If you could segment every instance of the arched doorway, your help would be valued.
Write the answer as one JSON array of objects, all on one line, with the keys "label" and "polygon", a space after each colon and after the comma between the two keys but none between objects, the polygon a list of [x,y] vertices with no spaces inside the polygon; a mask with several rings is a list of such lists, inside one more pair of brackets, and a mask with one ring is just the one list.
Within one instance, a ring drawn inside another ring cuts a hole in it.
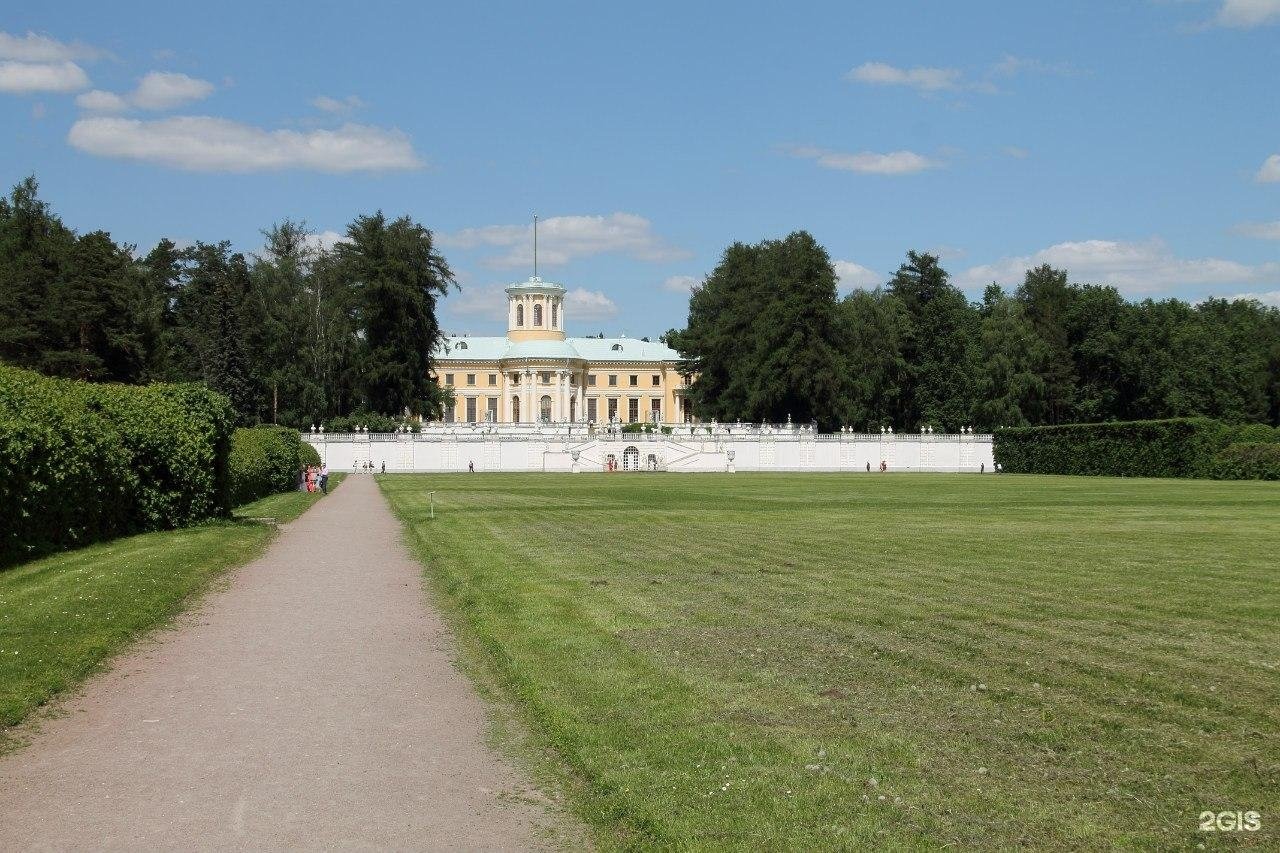
[{"label": "arched doorway", "polygon": [[634,446],[627,446],[623,452],[623,462],[622,469],[625,471],[636,471],[640,469],[639,450]]},{"label": "arched doorway", "polygon": [[540,402],[541,412],[541,420],[544,422],[551,422],[552,402],[552,398],[548,395],[543,395]]},{"label": "arched doorway", "polygon": [[520,399],[518,395],[512,396],[512,414],[511,419],[513,423],[520,423]]}]

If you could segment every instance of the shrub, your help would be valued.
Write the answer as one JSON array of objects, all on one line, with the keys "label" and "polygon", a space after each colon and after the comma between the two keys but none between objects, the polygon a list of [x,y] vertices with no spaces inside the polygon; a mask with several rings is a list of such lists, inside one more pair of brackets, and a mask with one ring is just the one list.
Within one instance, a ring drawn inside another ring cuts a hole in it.
[{"label": "shrub", "polygon": [[1006,472],[1144,477],[1197,477],[1210,476],[1214,454],[1227,443],[1233,428],[1215,420],[1204,418],[1177,419],[1029,427],[1001,428],[995,434],[994,459]]},{"label": "shrub", "polygon": [[1280,443],[1271,442],[1235,442],[1218,452],[1214,457],[1213,476],[1218,479],[1243,480],[1280,480]]},{"label": "shrub", "polygon": [[300,441],[300,466],[320,466],[322,462],[321,456],[314,446],[304,441]]},{"label": "shrub", "polygon": [[305,464],[319,464],[318,452],[302,441],[298,432],[290,428],[269,425],[234,430],[230,455],[231,489],[233,504],[237,506],[268,495],[295,490],[300,467]]},{"label": "shrub", "polygon": [[227,398],[196,385],[156,385],[141,387],[98,385],[48,377],[0,364],[0,519],[0,566],[61,549],[140,531],[178,527],[229,512],[230,498],[227,464],[232,412]]}]

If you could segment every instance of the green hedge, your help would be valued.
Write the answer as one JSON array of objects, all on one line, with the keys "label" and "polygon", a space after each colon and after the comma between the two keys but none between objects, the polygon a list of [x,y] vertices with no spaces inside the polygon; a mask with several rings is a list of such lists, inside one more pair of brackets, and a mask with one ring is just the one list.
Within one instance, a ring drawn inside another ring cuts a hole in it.
[{"label": "green hedge", "polygon": [[1006,473],[1024,473],[1145,477],[1203,477],[1211,475],[1214,455],[1229,442],[1235,428],[1208,418],[1177,419],[1009,428],[998,429],[995,434],[994,459]]},{"label": "green hedge", "polygon": [[1221,479],[1280,480],[1280,443],[1273,442],[1234,442],[1214,455],[1213,477]]},{"label": "green hedge", "polygon": [[196,385],[154,385],[142,387],[92,384],[47,377],[0,364],[0,519],[0,567],[56,550],[141,531],[179,527],[230,512],[229,454],[233,411],[225,397]]},{"label": "green hedge", "polygon": [[299,471],[302,465],[319,464],[319,455],[311,446],[304,443],[296,430],[285,427],[268,425],[234,430],[230,457],[232,502],[237,506],[274,493],[291,491],[297,488]]}]

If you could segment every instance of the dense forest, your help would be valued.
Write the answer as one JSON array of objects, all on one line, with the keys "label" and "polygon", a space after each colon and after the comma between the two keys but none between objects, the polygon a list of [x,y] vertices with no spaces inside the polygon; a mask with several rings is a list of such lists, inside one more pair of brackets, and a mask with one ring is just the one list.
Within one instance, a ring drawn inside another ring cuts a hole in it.
[{"label": "dense forest", "polygon": [[223,242],[180,247],[164,239],[143,257],[102,231],[76,235],[40,200],[35,178],[27,178],[0,202],[0,360],[55,376],[136,384],[154,381],[201,381],[230,397],[240,423],[273,422],[298,426],[355,413],[438,415],[444,395],[428,378],[431,351],[441,339],[435,304],[455,284],[451,270],[434,246],[431,232],[407,218],[389,220],[380,213],[355,218],[335,248],[321,248],[303,224],[286,221],[266,231],[261,253],[246,257]]},{"label": "dense forest", "polygon": [[732,245],[691,298],[687,328],[668,332],[664,339],[685,356],[684,369],[697,377],[690,389],[697,413],[705,419],[757,421],[814,421],[827,430],[846,425],[865,431],[889,424],[898,429],[1019,426],[1204,415],[1232,422],[1280,423],[1280,310],[1254,301],[1211,299],[1195,304],[1177,300],[1129,302],[1109,285],[1070,283],[1067,271],[1044,266],[1026,271],[1024,282],[1011,294],[992,283],[976,304],[952,284],[936,256],[911,252],[886,285],[837,298],[837,280],[826,251],[806,232],[796,232],[781,240]]},{"label": "dense forest", "polygon": [[[992,283],[979,302],[970,302],[934,256],[912,252],[885,286],[838,297],[835,273],[826,250],[804,231],[779,240],[731,245],[690,300],[687,326],[663,337],[683,355],[696,413],[703,419],[816,422],[824,429],[996,427],[1204,415],[1232,422],[1280,423],[1280,310],[1251,301],[1127,301],[1113,286],[1069,282],[1068,271],[1038,266],[1012,294]],[[33,177],[0,200],[0,360],[53,375],[97,382],[198,381],[228,395],[242,424],[376,423],[388,427],[406,413],[437,418],[447,394],[429,379],[431,353],[441,339],[436,305],[456,283],[429,230],[405,217],[389,220],[380,213],[356,217],[335,247],[321,247],[304,225],[287,220],[265,231],[261,252],[246,257],[223,242],[180,247],[165,239],[143,256],[101,231],[77,235],[41,201]]]}]

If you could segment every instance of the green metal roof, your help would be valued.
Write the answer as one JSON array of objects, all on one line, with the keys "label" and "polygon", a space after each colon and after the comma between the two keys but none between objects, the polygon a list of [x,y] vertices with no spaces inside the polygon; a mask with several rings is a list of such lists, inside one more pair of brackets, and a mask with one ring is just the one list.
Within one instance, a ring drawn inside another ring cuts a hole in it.
[{"label": "green metal roof", "polygon": [[562,294],[566,291],[562,285],[556,283],[544,281],[539,276],[533,276],[522,282],[515,283],[508,285],[505,289],[507,293],[523,291],[540,292],[558,292]]},{"label": "green metal roof", "polygon": [[437,350],[434,357],[440,362],[463,361],[497,361],[505,359],[544,359],[556,361],[571,359],[597,363],[637,361],[648,362],[674,361],[679,359],[679,353],[659,342],[650,342],[629,338],[569,338],[563,341],[551,340],[534,340],[515,343],[504,337],[473,337],[451,336],[446,339],[444,350]]}]

